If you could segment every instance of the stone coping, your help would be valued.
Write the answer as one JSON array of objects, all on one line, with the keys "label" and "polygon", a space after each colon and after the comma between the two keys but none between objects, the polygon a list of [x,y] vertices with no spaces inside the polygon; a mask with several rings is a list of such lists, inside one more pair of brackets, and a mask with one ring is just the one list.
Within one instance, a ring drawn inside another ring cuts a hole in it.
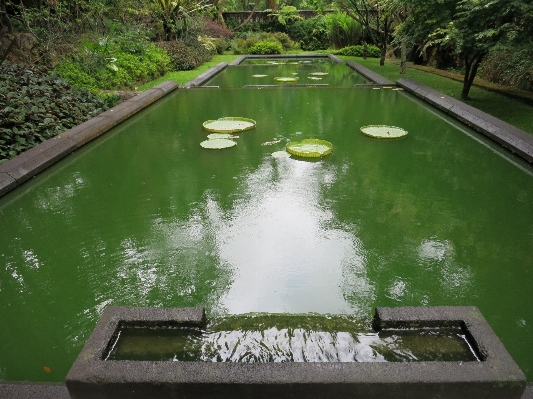
[{"label": "stone coping", "polygon": [[391,81],[374,72],[358,63],[351,60],[346,62],[346,65],[356,71],[364,77],[377,84],[384,85],[393,85],[395,84]]},{"label": "stone coping", "polygon": [[184,88],[189,88],[201,86],[201,85],[209,80],[228,66],[228,64],[224,62],[221,62],[214,67],[208,70],[201,74],[197,77],[187,82],[179,87]]},{"label": "stone coping", "polygon": [[203,323],[204,311],[200,308],[139,308],[111,307],[107,308],[67,376],[66,385],[72,399],[117,398],[143,399],[148,398],[295,398],[367,398],[425,399],[429,398],[452,399],[490,399],[495,398],[518,399],[522,397],[526,384],[525,377],[476,307],[420,307],[376,308],[375,328],[407,328],[461,326],[483,361],[463,362],[355,363],[248,363],[109,361],[102,360],[121,322],[153,322],[180,321],[189,325]]},{"label": "stone coping", "polygon": [[397,85],[453,117],[464,123],[470,127],[497,142],[514,153],[531,163],[533,162],[533,135],[526,132],[497,118],[460,101],[431,88],[412,79],[402,78],[397,81]]},{"label": "stone coping", "polygon": [[[21,382],[0,382],[0,398],[5,399],[72,399],[65,384],[63,383],[43,383]],[[533,383],[528,383],[521,399],[533,399]],[[390,399],[396,399],[393,395]],[[199,397],[195,399],[201,399]]]},{"label": "stone coping", "polygon": [[178,88],[177,82],[167,81],[139,94],[96,116],[28,150],[0,165],[0,196],[2,196],[20,185],[43,170],[60,160],[82,146],[143,109],[168,93]]}]

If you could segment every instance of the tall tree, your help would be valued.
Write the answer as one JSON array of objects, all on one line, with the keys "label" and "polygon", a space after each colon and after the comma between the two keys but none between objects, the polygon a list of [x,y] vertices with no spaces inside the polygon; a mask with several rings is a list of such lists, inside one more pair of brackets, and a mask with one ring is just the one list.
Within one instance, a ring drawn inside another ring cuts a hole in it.
[{"label": "tall tree", "polygon": [[461,99],[469,99],[469,92],[481,61],[496,44],[503,41],[526,41],[531,37],[533,17],[533,6],[530,1],[518,0],[429,0],[421,3],[415,0],[405,0],[412,5],[412,12],[399,30],[400,33],[415,39],[419,44],[419,51],[423,52],[430,46],[449,47],[464,64],[465,72]]}]

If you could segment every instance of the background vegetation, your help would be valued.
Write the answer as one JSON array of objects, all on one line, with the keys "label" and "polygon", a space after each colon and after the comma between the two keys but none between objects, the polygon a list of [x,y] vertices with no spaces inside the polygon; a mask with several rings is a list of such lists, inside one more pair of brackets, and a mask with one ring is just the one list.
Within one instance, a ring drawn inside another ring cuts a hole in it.
[{"label": "background vegetation", "polygon": [[[272,54],[307,51],[325,51],[349,57],[375,58],[381,74],[388,75],[385,57],[396,57],[400,63],[398,74],[404,76],[408,61],[460,73],[465,77],[459,89],[457,82],[443,89],[475,106],[483,96],[472,85],[476,76],[521,90],[533,90],[533,43],[533,2],[522,0],[380,0],[185,0],[0,0],[0,66],[2,73],[0,84],[0,162],[66,128],[83,113],[85,118],[106,107],[116,104],[122,91],[143,89],[159,79],[181,71],[197,71],[210,65],[215,54]],[[70,102],[70,97],[89,108],[72,109],[73,116],[61,110],[60,101]],[[41,100],[58,106],[41,112]],[[18,99],[9,92],[23,93]],[[495,105],[493,114],[497,115],[500,105]],[[305,15],[298,10],[313,10]],[[70,94],[60,95],[68,88]]]}]

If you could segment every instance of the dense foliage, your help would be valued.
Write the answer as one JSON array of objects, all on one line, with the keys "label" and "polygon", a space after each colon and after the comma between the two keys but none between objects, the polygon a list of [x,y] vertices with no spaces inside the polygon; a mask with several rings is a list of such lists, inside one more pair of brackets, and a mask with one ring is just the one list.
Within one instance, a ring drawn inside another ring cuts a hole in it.
[{"label": "dense foliage", "polygon": [[215,49],[210,49],[200,44],[193,46],[188,46],[180,41],[165,41],[156,43],[158,47],[165,50],[170,57],[173,70],[191,70],[211,59]]},{"label": "dense foliage", "polygon": [[71,84],[96,92],[100,90],[113,90],[134,89],[137,84],[159,77],[169,70],[171,59],[164,50],[152,44],[146,44],[138,51],[132,51],[121,46],[111,46],[106,49],[86,51],[73,55],[65,60],[56,64],[55,70]]},{"label": "dense foliage", "polygon": [[258,55],[273,54],[281,54],[283,49],[280,43],[276,41],[270,41],[264,40],[266,41],[261,41],[252,46],[249,50],[250,54]]},{"label": "dense foliage", "polygon": [[330,45],[327,28],[323,16],[318,16],[318,17],[307,19],[297,21],[287,26],[287,32],[291,38],[299,44],[301,49],[307,51],[313,51],[327,49]]},{"label": "dense foliage", "polygon": [[[286,33],[278,32],[272,33],[262,32],[258,33],[252,32],[241,32],[243,33],[236,34],[234,39],[231,44],[234,54],[276,54],[296,48],[297,46]],[[271,44],[261,45],[253,51],[280,51],[278,52],[261,52],[251,53],[253,47],[260,43],[273,43]]]},{"label": "dense foliage", "polygon": [[533,61],[531,49],[526,47],[513,48],[502,46],[495,46],[485,58],[480,67],[480,76],[483,78],[492,82],[513,87],[524,90],[533,91]]},{"label": "dense foliage", "polygon": [[53,73],[49,74],[44,68],[22,69],[18,66],[7,63],[3,63],[0,67],[0,74],[2,78],[0,82],[0,163],[5,161],[34,146],[97,115],[106,109],[106,103],[97,96],[87,90],[74,87]]},{"label": "dense foliage", "polygon": [[[339,55],[358,57],[365,57],[365,45],[356,45],[354,46],[349,46],[333,52],[334,54]],[[373,58],[379,58],[381,55],[381,51],[378,47],[371,45],[366,45],[366,56]]]}]

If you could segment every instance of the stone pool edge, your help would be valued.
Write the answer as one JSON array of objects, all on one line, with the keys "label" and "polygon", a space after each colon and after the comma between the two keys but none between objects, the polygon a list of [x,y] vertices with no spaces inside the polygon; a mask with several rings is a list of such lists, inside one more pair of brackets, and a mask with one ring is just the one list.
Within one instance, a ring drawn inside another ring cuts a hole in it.
[{"label": "stone pool edge", "polygon": [[396,84],[412,94],[486,136],[527,161],[533,164],[533,135],[465,103],[453,98],[414,80],[406,78],[397,80]]},{"label": "stone pool edge", "polygon": [[104,312],[66,377],[66,385],[73,399],[157,398],[233,398],[237,396],[245,398],[320,398],[330,396],[340,398],[372,398],[391,397],[415,399],[434,397],[454,399],[492,398],[521,399],[526,387],[526,378],[478,309],[472,306],[404,307],[377,307],[374,319],[374,330],[405,328],[430,328],[450,326],[461,327],[482,360],[478,362],[445,362],[371,363],[360,362],[324,363],[233,363],[106,360],[107,353],[115,342],[117,332],[123,323],[145,323],[149,325],[170,322],[180,325],[201,325],[206,321],[204,308],[167,308],[117,307],[109,306]]},{"label": "stone pool edge", "polygon": [[178,83],[171,81],[166,81],[125,101],[110,109],[56,136],[47,140],[0,165],[0,197],[6,194],[47,168],[81,147],[145,108],[164,96],[178,88]]}]

